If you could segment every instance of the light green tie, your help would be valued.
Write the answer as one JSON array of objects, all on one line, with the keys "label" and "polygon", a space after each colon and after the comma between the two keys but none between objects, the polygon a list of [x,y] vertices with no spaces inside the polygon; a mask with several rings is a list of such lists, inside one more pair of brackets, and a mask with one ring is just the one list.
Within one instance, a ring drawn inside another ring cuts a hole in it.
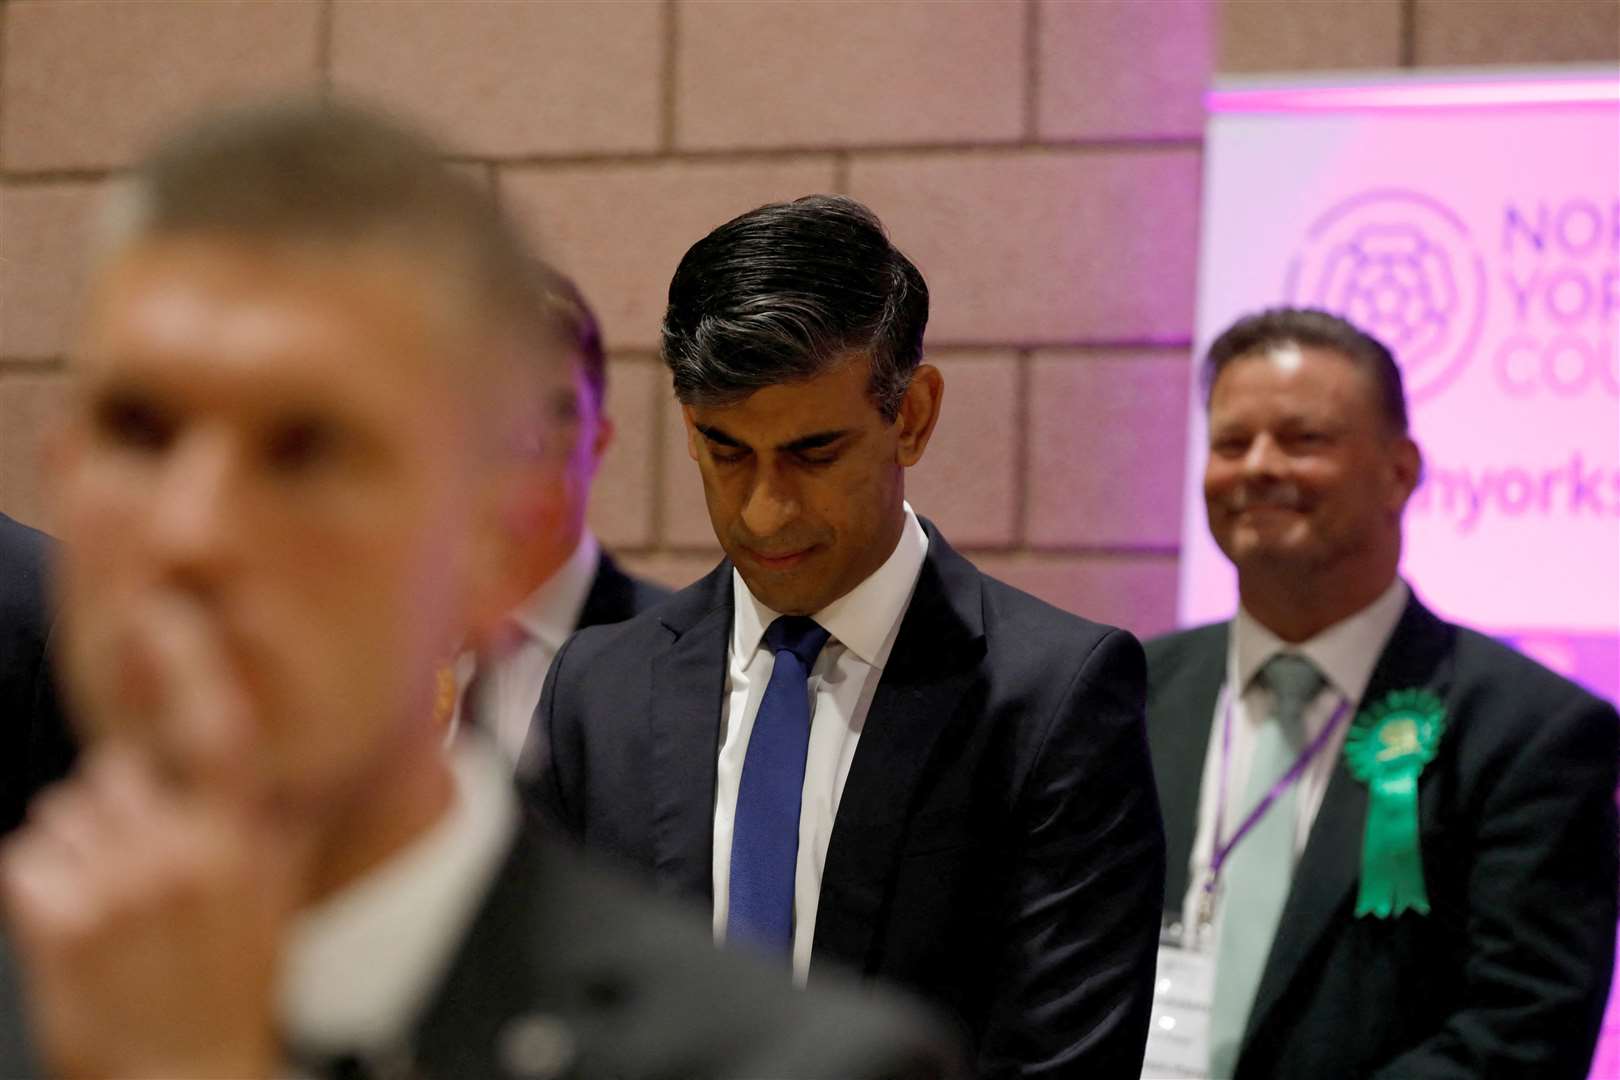
[{"label": "light green tie", "polygon": [[[1234,849],[1222,870],[1221,926],[1216,957],[1214,993],[1210,1023],[1210,1080],[1231,1080],[1247,1021],[1291,882],[1296,831],[1296,784],[1289,786]],[[1261,725],[1255,739],[1245,796],[1234,816],[1228,807],[1227,820],[1241,821],[1295,762],[1304,744],[1303,712],[1325,683],[1320,671],[1306,658],[1294,653],[1278,653],[1261,670],[1257,679],[1272,692],[1275,704],[1272,718]]]}]

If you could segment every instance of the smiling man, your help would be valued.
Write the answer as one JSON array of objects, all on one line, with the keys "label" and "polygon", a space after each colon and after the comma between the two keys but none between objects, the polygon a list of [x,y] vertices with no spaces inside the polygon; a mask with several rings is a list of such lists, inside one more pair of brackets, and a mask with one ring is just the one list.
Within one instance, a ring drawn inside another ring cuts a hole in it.
[{"label": "smiling man", "polygon": [[1213,1078],[1411,1079],[1467,1076],[1584,1077],[1601,1021],[1614,953],[1617,834],[1614,795],[1620,759],[1620,729],[1612,707],[1488,638],[1437,619],[1398,576],[1404,508],[1421,475],[1421,454],[1409,434],[1400,372],[1388,348],[1343,320],[1317,310],[1279,309],[1240,319],[1211,345],[1205,366],[1210,444],[1204,484],[1210,532],[1237,570],[1241,606],[1231,622],[1191,630],[1148,643],[1150,732],[1169,841],[1168,915],[1184,945],[1178,962],[1213,966],[1208,1043],[1198,1064]]},{"label": "smiling man", "polygon": [[279,1076],[563,1077],[946,1076],[950,1063],[912,1023],[862,995],[796,996],[753,967],[714,953],[701,921],[650,904],[559,851],[521,812],[506,763],[479,739],[463,739],[448,756],[434,711],[437,670],[464,640],[484,635],[525,589],[514,519],[533,504],[529,471],[508,469],[513,445],[545,445],[532,395],[563,357],[521,243],[482,190],[443,166],[434,147],[388,121],[332,104],[286,104],[234,110],[188,126],[141,165],[122,192],[95,280],[67,421],[54,451],[65,685],[87,740],[77,772],[41,799],[0,856],[6,934],[0,948],[0,1075],[247,1078]]},{"label": "smiling man", "polygon": [[689,250],[672,279],[663,346],[724,563],[650,614],[574,637],[555,662],[535,725],[536,795],[584,843],[638,865],[664,888],[708,905],[718,940],[748,943],[812,984],[839,964],[910,987],[950,1010],[977,1048],[977,1076],[1134,1075],[1142,1058],[1163,881],[1163,841],[1143,732],[1143,655],[1131,636],[1057,610],[981,574],[904,502],[904,472],[924,456],[945,396],[941,373],[920,360],[929,298],[922,278],[865,208],[847,198],[819,196],[761,208],[720,227]]}]

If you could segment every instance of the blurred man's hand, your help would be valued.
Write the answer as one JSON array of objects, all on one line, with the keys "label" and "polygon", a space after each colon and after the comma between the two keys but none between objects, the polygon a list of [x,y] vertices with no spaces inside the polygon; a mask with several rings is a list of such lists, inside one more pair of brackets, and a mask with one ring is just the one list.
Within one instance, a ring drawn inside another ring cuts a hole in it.
[{"label": "blurred man's hand", "polygon": [[38,1052],[54,1075],[121,1077],[268,1077],[279,1063],[274,1010],[280,939],[301,885],[299,845],[276,819],[255,776],[252,720],[202,612],[182,600],[167,599],[144,607],[139,626],[127,627],[122,707],[140,711],[165,738],[171,769],[160,775],[151,755],[113,739],[102,741],[80,772],[36,803],[29,823],[0,854],[0,896],[27,969]]}]

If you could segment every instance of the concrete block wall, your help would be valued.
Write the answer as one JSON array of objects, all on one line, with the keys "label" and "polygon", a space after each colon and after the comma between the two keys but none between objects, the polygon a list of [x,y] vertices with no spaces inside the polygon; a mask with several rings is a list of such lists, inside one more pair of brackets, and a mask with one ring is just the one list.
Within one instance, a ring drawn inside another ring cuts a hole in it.
[{"label": "concrete block wall", "polygon": [[47,528],[37,438],[60,401],[83,287],[82,249],[96,197],[155,131],[208,102],[271,90],[337,91],[376,100],[425,122],[579,280],[603,319],[611,356],[609,403],[620,433],[600,478],[591,520],[602,537],[639,570],[679,585],[712,566],[716,550],[655,344],[666,286],[680,254],[711,227],[760,203],[818,191],[844,191],[871,204],[930,281],[934,304],[927,349],[947,377],[946,411],[933,447],[909,480],[912,503],[989,570],[1060,605],[1149,634],[1172,623],[1198,216],[1203,90],[1213,72],[1613,58],[1619,41],[1613,0],[899,0],[777,3],[704,0],[210,0],[0,0],[0,510]]}]

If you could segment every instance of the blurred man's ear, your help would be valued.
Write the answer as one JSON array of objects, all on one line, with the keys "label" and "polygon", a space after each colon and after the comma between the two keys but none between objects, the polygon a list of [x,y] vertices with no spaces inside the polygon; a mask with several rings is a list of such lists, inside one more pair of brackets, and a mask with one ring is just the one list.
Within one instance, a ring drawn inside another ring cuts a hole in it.
[{"label": "blurred man's ear", "polygon": [[469,643],[476,647],[485,643],[506,615],[524,599],[530,589],[528,565],[537,537],[561,528],[562,501],[556,490],[555,470],[537,469],[515,463],[490,469],[480,484],[469,551],[466,628]]},{"label": "blurred man's ear", "polygon": [[943,400],[944,386],[941,372],[934,365],[922,364],[916,370],[901,402],[896,422],[899,431],[898,462],[902,467],[910,467],[920,461],[937,423]]},{"label": "blurred man's ear", "polygon": [[1398,437],[1393,448],[1391,465],[1394,472],[1393,510],[1398,516],[1422,479],[1424,464],[1420,447],[1410,437],[1403,435]]},{"label": "blurred man's ear", "polygon": [[613,420],[605,414],[598,414],[597,425],[592,447],[593,461],[593,473],[600,462],[611,445],[615,436],[616,430]]}]

